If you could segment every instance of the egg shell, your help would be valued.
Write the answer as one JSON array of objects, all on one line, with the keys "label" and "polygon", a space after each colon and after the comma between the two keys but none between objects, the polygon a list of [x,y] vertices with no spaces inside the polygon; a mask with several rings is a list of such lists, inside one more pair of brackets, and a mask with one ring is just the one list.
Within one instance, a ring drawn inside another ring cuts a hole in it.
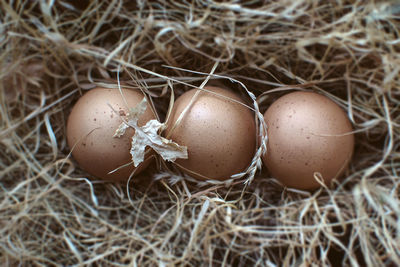
[{"label": "egg shell", "polygon": [[[204,89],[214,92],[211,93],[194,89],[186,92],[176,100],[171,116],[166,133],[175,142],[188,148],[188,159],[179,159],[175,161],[182,169],[187,171],[192,176],[200,180],[208,179],[223,180],[228,179],[234,174],[244,171],[250,164],[255,152],[256,140],[256,130],[254,114],[249,108],[226,98],[229,98],[244,103],[243,99],[239,96],[231,91],[217,87],[206,86]],[[172,130],[176,121],[185,108],[188,106],[197,91],[200,92],[195,99],[193,104],[185,114],[176,128]]]},{"label": "egg shell", "polygon": [[283,96],[277,100],[269,107],[264,116],[268,129],[268,139],[267,152],[263,160],[271,174],[286,186],[299,189],[310,190],[318,188],[320,184],[314,179],[314,173],[319,172],[322,176],[325,184],[329,186],[332,179],[337,178],[344,172],[351,159],[354,148],[354,136],[352,132],[352,126],[345,112],[334,102],[325,96],[311,92],[295,92]]},{"label": "egg shell", "polygon": [[[67,138],[68,144],[72,151],[72,156],[78,163],[80,167],[92,175],[106,180],[117,181],[126,181],[134,170],[133,164],[130,153],[132,138],[135,131],[129,127],[123,136],[118,138],[113,136],[115,132],[123,121],[121,117],[126,117],[130,108],[135,106],[141,102],[144,96],[142,92],[126,89],[122,89],[122,93],[127,103],[127,105],[118,89],[95,88],[84,94],[77,102],[74,106],[69,116],[67,124]],[[138,124],[140,127],[150,120],[155,119],[155,117],[149,105],[148,105],[145,112],[139,119]],[[135,173],[136,174],[143,170],[151,161],[147,160],[139,165]],[[132,163],[128,166],[121,169],[111,174],[108,173],[128,163]],[[109,107],[111,106],[117,113],[117,114]]]}]

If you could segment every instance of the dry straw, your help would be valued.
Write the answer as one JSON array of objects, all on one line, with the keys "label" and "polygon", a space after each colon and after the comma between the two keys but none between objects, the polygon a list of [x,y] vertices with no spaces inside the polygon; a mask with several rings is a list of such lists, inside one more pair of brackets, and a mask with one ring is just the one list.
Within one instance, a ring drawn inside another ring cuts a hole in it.
[{"label": "dry straw", "polygon": [[[7,266],[93,265],[98,266],[126,265],[137,266],[220,266],[312,266],[331,265],[366,266],[400,265],[400,82],[400,5],[395,1],[319,1],[309,0],[287,1],[214,1],[120,1],[45,1],[1,0],[0,8],[0,262]],[[89,179],[70,156],[65,137],[65,123],[70,109],[81,93],[95,86],[117,87],[117,78],[124,87],[140,87],[150,95],[162,120],[168,110],[171,88],[177,96],[192,86],[199,86],[205,79],[222,84],[246,95],[245,87],[258,98],[254,106],[264,112],[271,102],[286,91],[296,89],[314,90],[329,96],[346,110],[356,131],[356,149],[353,161],[343,180],[330,189],[324,186],[312,193],[283,188],[263,170],[232,181],[230,185],[218,184],[197,184],[155,166],[127,185],[115,185]],[[214,75],[209,75],[215,65]]]}]

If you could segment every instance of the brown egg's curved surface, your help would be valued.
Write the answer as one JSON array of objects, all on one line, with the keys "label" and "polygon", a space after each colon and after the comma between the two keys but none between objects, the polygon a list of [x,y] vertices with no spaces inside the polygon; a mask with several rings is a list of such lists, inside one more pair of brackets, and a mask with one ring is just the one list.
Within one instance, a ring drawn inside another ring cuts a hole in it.
[{"label": "brown egg's curved surface", "polygon": [[[244,106],[217,95],[203,91],[200,92],[192,106],[184,116],[179,125],[171,132],[173,126],[182,112],[189,104],[198,89],[194,89],[186,92],[177,99],[174,106],[166,133],[175,142],[188,148],[188,159],[179,159],[175,162],[185,169],[194,177],[200,179],[213,179],[222,180],[229,179],[231,175],[244,171],[249,165],[255,153],[256,139],[256,134],[255,119],[252,111]],[[216,87],[207,86],[205,89],[243,103],[245,102],[236,94],[228,90]]]},{"label": "brown egg's curved surface", "polygon": [[345,112],[335,103],[326,97],[316,93],[308,92],[294,92],[281,97],[270,106],[264,116],[268,129],[268,141],[267,152],[263,160],[273,177],[278,178],[285,186],[301,189],[310,190],[318,188],[320,184],[314,178],[315,171],[321,173],[326,185],[330,185],[331,180],[340,176],[346,168],[352,156],[354,148],[354,137],[352,133],[352,126]]},{"label": "brown egg's curved surface", "polygon": [[[78,163],[80,167],[92,175],[106,180],[117,181],[124,181],[128,179],[134,168],[130,153],[131,142],[134,130],[129,128],[123,136],[118,138],[113,137],[116,130],[122,122],[121,116],[126,116],[129,109],[140,103],[144,96],[140,91],[122,89],[122,93],[125,98],[128,105],[125,103],[118,89],[95,88],[84,94],[77,102],[74,106],[68,119],[67,126],[67,138],[68,144],[72,151],[72,156]],[[137,123],[140,127],[150,120],[156,119],[149,105],[146,110]],[[136,171],[137,174],[149,164],[149,159],[140,165]],[[132,163],[128,166],[121,169],[111,174],[108,173],[127,163]],[[116,115],[109,105],[118,113]]]}]

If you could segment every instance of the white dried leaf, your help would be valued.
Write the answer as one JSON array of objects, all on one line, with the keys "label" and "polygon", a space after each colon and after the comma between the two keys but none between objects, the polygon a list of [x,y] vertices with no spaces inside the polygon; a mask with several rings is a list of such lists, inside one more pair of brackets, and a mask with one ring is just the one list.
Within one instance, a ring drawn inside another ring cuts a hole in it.
[{"label": "white dried leaf", "polygon": [[118,137],[118,138],[124,135],[129,126],[135,128],[137,127],[137,123],[141,115],[143,115],[147,107],[147,101],[145,97],[144,97],[140,103],[135,107],[131,108],[130,109],[129,113],[127,115],[128,122],[126,124],[125,122],[121,123],[113,136],[114,137]]},{"label": "white dried leaf", "polygon": [[146,146],[150,146],[165,160],[174,162],[178,158],[188,159],[187,147],[178,145],[178,144],[172,141],[162,137],[158,133],[160,128],[166,125],[155,120],[149,120],[146,125],[136,130],[134,135],[132,138],[132,142],[131,153],[133,162],[136,168],[144,159]]},{"label": "white dried leaf", "polygon": [[139,120],[140,116],[144,114],[146,110],[147,106],[147,100],[145,96],[142,100],[136,107],[130,108],[129,113],[127,116],[128,120],[129,120],[129,124],[133,123],[133,124],[137,125],[137,121]]},{"label": "white dried leaf", "polygon": [[159,135],[159,130],[167,125],[156,120],[150,120],[144,126],[140,127],[137,124],[138,120],[144,113],[147,107],[147,101],[145,97],[136,107],[130,109],[130,111],[127,115],[127,121],[120,124],[113,137],[120,137],[125,134],[126,130],[130,127],[135,128],[135,133],[132,138],[131,150],[130,151],[135,168],[144,160],[146,146],[150,146],[165,160],[174,162],[178,158],[188,159],[187,147],[178,145],[178,144]]},{"label": "white dried leaf", "polygon": [[117,137],[118,138],[124,135],[126,131],[127,128],[128,130],[129,126],[124,122],[122,123],[121,123],[113,136],[113,137]]}]

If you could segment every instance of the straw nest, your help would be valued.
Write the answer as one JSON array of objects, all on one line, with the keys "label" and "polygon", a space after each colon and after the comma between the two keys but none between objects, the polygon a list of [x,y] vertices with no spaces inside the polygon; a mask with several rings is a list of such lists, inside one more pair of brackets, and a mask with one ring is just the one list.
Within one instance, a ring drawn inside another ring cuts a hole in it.
[{"label": "straw nest", "polygon": [[[187,1],[79,1],[31,1],[15,0],[0,3],[0,237],[0,262],[10,266],[93,265],[171,266],[175,265],[194,266],[299,266],[343,265],[394,266],[400,264],[400,89],[400,43],[399,22],[400,5],[394,1],[314,1],[310,0],[288,1],[215,1],[209,0]],[[171,88],[177,96],[192,86],[198,86],[208,79],[246,94],[246,88],[258,98],[254,104],[262,114],[273,100],[287,91],[302,88],[318,91],[333,99],[346,110],[356,132],[356,148],[353,160],[342,181],[330,188],[324,187],[314,192],[303,192],[283,187],[255,164],[244,177],[227,184],[210,183],[198,184],[156,165],[126,185],[111,184],[90,179],[71,158],[65,135],[66,120],[73,103],[87,90],[96,86],[118,87],[118,82],[124,87],[140,87],[152,96],[160,117],[164,119],[169,103]]]}]

